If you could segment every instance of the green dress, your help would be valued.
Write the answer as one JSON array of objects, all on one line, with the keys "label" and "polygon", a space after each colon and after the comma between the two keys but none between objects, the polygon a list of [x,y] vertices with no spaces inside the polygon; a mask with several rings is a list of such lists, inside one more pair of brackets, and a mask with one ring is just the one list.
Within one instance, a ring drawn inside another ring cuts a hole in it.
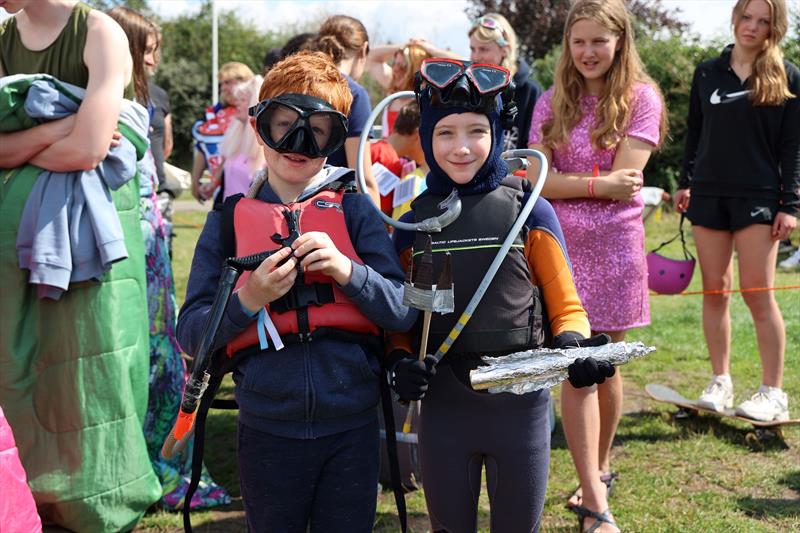
[{"label": "green dress", "polygon": [[[112,194],[124,233],[129,258],[115,264],[100,282],[87,282],[71,286],[58,301],[38,300],[36,287],[27,283],[28,271],[19,269],[15,251],[16,236],[22,210],[40,169],[27,164],[16,169],[0,169],[0,274],[4,282],[0,295],[0,402],[17,438],[20,455],[43,522],[51,522],[74,531],[118,531],[131,529],[150,505],[159,499],[162,490],[150,463],[142,429],[147,404],[149,357],[144,251],[140,225],[138,180],[132,180]],[[0,24],[0,62],[6,75],[44,71],[58,78],[85,87],[89,76],[82,58],[86,37],[86,19],[90,8],[79,2],[57,41],[41,52],[30,52],[21,45],[13,17]],[[3,94],[0,100],[0,123],[11,132],[35,125],[20,110],[14,94]]]}]

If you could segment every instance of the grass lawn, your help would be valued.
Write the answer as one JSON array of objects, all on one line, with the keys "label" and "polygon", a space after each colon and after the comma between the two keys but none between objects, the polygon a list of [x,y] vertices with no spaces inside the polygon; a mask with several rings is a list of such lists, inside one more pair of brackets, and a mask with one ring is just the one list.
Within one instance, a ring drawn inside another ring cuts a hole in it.
[{"label": "grass lawn", "polygon": [[[639,340],[657,347],[657,352],[622,369],[626,390],[625,409],[613,448],[613,468],[621,474],[610,504],[622,530],[642,532],[707,531],[761,532],[766,531],[800,531],[800,426],[786,428],[784,441],[773,439],[760,442],[753,439],[752,427],[739,421],[707,416],[686,420],[674,420],[672,407],[650,401],[643,391],[645,383],[658,382],[672,387],[693,399],[707,383],[710,373],[701,327],[701,296],[651,296],[652,325],[629,333],[628,340]],[[193,521],[200,531],[244,531],[235,459],[235,413],[212,411],[209,421],[206,463],[215,480],[227,487],[236,500],[228,509],[193,513]],[[542,530],[548,532],[574,531],[575,518],[563,505],[576,485],[576,479],[560,424],[553,435],[549,483]],[[760,385],[760,364],[750,315],[739,293],[732,297],[733,354],[732,366],[737,402],[749,395]],[[784,387],[789,396],[793,417],[800,415],[800,291],[794,289],[775,292],[786,322],[787,342]],[[177,212],[175,218],[174,264],[179,303],[183,299],[192,253],[205,212]],[[673,213],[651,219],[647,225],[647,250],[651,249],[676,232],[678,219]],[[136,531],[177,531],[181,529],[180,514],[152,512],[143,519]],[[386,532],[399,530],[391,492],[383,492],[380,497],[374,531]],[[406,495],[412,532],[430,531],[423,495],[420,491]],[[800,273],[778,273],[775,286],[800,286]],[[482,495],[479,514],[480,531],[489,531],[488,499]],[[699,268],[688,291],[700,290]],[[664,253],[678,258],[679,245],[672,244]],[[223,394],[231,394],[230,382]]]}]

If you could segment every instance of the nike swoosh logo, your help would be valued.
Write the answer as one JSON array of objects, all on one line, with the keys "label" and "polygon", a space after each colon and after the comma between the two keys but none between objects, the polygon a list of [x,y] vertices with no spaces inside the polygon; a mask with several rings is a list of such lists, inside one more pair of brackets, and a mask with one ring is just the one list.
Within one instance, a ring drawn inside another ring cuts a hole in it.
[{"label": "nike swoosh logo", "polygon": [[770,212],[769,208],[765,207],[757,207],[750,212],[750,217],[755,217],[763,213],[769,216]]},{"label": "nike swoosh logo", "polygon": [[715,89],[715,90],[710,97],[710,104],[715,105],[729,101],[735,100],[748,94],[751,91],[747,90],[736,92],[719,94],[719,89]]}]

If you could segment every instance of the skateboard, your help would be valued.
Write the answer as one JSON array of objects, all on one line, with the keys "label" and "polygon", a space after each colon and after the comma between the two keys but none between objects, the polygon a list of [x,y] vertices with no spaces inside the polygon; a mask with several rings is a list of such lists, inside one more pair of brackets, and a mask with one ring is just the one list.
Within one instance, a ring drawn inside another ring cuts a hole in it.
[{"label": "skateboard", "polygon": [[770,437],[775,436],[784,441],[782,429],[783,426],[800,424],[800,419],[791,419],[783,421],[775,421],[765,422],[737,415],[733,408],[720,412],[698,405],[697,401],[688,399],[671,388],[658,384],[651,384],[645,386],[646,393],[656,401],[675,405],[682,409],[676,414],[676,418],[691,416],[702,413],[728,418],[733,418],[751,424],[755,429],[752,435],[748,434],[748,440],[754,438],[760,442]]}]

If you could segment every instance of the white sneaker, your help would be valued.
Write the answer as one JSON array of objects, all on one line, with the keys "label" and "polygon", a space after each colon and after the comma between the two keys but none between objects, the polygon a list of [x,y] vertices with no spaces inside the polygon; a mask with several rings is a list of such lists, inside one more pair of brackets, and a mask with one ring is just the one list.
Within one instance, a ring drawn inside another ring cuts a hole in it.
[{"label": "white sneaker", "polygon": [[736,411],[737,415],[765,422],[776,421],[783,421],[789,419],[788,405],[788,396],[780,389],[762,385],[756,393],[749,399],[737,406]]},{"label": "white sneaker", "polygon": [[795,271],[800,269],[800,246],[792,255],[780,262],[778,264],[779,269],[787,271]]},{"label": "white sneaker", "polygon": [[709,384],[700,397],[697,402],[698,406],[720,412],[733,407],[733,384],[729,377],[726,379],[721,376],[714,376]]}]

